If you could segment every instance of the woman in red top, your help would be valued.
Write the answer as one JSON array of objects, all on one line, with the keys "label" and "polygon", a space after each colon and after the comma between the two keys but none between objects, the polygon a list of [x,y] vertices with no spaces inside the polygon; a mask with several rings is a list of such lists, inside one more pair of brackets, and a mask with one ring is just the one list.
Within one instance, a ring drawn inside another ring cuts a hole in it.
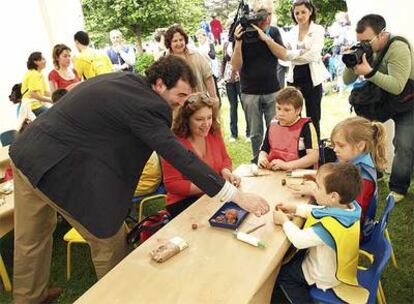
[{"label": "woman in red top", "polygon": [[[224,178],[236,186],[240,185],[240,178],[232,173],[232,162],[226,150],[220,130],[220,125],[218,119],[218,103],[213,101],[204,93],[199,93],[189,97],[185,103],[177,110],[174,120],[172,129],[182,144],[190,150]],[[165,160],[162,160],[164,182],[167,192],[167,209],[173,217],[179,214],[200,197],[203,193],[200,189]]]},{"label": "woman in red top", "polygon": [[48,76],[50,87],[51,94],[58,89],[64,89],[69,90],[81,81],[75,70],[71,66],[71,49],[67,46],[63,44],[58,44],[54,46],[53,53],[53,61],[55,68],[50,72]]}]

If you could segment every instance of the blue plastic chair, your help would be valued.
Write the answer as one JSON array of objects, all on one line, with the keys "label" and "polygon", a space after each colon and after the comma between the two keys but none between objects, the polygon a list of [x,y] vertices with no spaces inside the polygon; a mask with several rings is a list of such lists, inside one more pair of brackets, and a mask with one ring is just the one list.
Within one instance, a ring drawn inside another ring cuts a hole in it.
[{"label": "blue plastic chair", "polygon": [[379,236],[385,235],[389,242],[391,247],[392,252],[391,253],[391,257],[392,263],[395,268],[399,268],[398,267],[396,259],[392,246],[389,234],[387,229],[388,219],[391,212],[395,205],[394,197],[391,194],[387,196],[386,203],[383,213],[379,221],[375,222],[372,234],[370,236],[368,239],[362,241],[360,245],[360,250],[369,254],[365,254],[372,264],[373,260],[372,255],[373,254],[373,250],[375,246],[376,240],[378,240]]},{"label": "blue plastic chair", "polygon": [[[385,298],[380,281],[380,276],[391,256],[391,246],[384,234],[381,234],[372,247],[374,255],[374,262],[370,265],[368,269],[359,269],[357,275],[358,281],[361,287],[363,287],[369,291],[368,304],[375,304],[377,298],[380,304],[385,304]],[[324,303],[330,303],[341,304],[346,303],[337,297],[332,289],[330,289],[325,292],[323,290],[313,287],[310,292],[312,298],[316,301]],[[364,303],[365,299],[361,299],[361,303]]]},{"label": "blue plastic chair", "polygon": [[9,130],[4,132],[0,135],[0,139],[2,146],[7,146],[12,144],[16,138],[18,133],[16,130]]}]

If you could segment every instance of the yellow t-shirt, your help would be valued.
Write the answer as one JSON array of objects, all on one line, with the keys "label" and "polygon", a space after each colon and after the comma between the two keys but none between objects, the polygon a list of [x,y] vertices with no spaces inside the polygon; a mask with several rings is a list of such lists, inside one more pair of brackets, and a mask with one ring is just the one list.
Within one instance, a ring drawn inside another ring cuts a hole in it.
[{"label": "yellow t-shirt", "polygon": [[48,89],[48,87],[44,77],[42,73],[34,69],[30,69],[25,75],[22,82],[21,93],[25,95],[21,98],[30,101],[32,110],[38,109],[42,106],[41,102],[35,99],[30,97],[30,92],[35,91],[44,96]]},{"label": "yellow t-shirt", "polygon": [[160,184],[162,179],[161,168],[159,158],[157,154],[154,151],[151,156],[147,162],[144,168],[137,186],[134,196],[140,196],[149,194],[154,192]]},{"label": "yellow t-shirt", "polygon": [[105,53],[89,48],[85,49],[76,56],[73,61],[75,70],[81,78],[89,79],[102,74],[112,72],[112,64],[109,57]]}]

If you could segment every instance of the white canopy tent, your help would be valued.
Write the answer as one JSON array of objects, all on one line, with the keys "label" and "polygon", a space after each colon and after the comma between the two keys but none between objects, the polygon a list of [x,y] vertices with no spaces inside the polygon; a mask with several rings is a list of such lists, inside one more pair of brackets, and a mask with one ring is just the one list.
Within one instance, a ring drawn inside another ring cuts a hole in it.
[{"label": "white canopy tent", "polygon": [[0,11],[0,26],[2,35],[1,40],[0,56],[1,60],[0,79],[0,133],[6,130],[14,128],[16,121],[16,107],[9,102],[8,97],[11,87],[16,83],[21,82],[24,75],[27,70],[26,65],[27,59],[30,53],[36,51],[42,52],[47,61],[47,71],[51,70],[53,66],[51,53],[54,45],[58,43],[65,43],[74,51],[73,36],[75,32],[84,28],[83,17],[80,0],[7,0],[2,2],[2,8]]}]

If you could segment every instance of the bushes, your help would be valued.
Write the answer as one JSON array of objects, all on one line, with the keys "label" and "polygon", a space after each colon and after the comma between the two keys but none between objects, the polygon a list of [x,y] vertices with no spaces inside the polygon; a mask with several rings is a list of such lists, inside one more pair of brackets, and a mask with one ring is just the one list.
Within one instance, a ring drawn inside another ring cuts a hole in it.
[{"label": "bushes", "polygon": [[148,53],[144,53],[138,57],[137,58],[135,65],[135,70],[137,74],[139,74],[144,75],[145,71],[155,60],[153,55]]}]

